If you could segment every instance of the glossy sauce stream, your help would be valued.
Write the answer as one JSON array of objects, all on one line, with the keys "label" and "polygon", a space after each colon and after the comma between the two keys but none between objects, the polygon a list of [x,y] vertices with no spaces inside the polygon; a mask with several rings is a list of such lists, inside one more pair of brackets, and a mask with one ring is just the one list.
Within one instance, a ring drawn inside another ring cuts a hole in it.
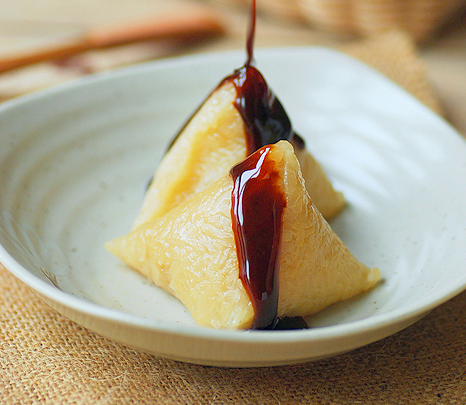
[{"label": "glossy sauce stream", "polygon": [[276,318],[278,303],[278,271],[283,210],[286,206],[286,198],[283,188],[283,181],[274,161],[267,157],[274,146],[270,145],[262,148],[231,169],[230,173],[234,182],[234,187],[232,193],[232,222],[240,270],[240,278],[253,303],[254,312],[253,329],[264,329],[273,324]]},{"label": "glossy sauce stream", "polygon": [[220,84],[230,81],[235,85],[237,95],[235,106],[242,117],[245,125],[246,135],[247,159],[232,168],[230,172],[234,182],[231,213],[239,266],[239,275],[253,305],[254,310],[253,329],[299,329],[308,328],[303,318],[277,318],[278,300],[278,276],[283,214],[286,203],[283,181],[274,161],[267,158],[274,144],[280,140],[289,140],[295,148],[305,148],[304,140],[293,132],[291,123],[282,105],[269,88],[261,73],[252,65],[256,15],[256,4],[253,0],[251,21],[247,43],[248,58],[245,66],[237,70]]},{"label": "glossy sauce stream", "polygon": [[[251,17],[246,47],[248,56],[245,65],[220,82],[217,89],[227,82],[233,83],[236,89],[237,97],[234,104],[244,121],[246,136],[247,159],[230,170],[235,183],[232,195],[232,219],[240,270],[240,278],[254,306],[255,314],[252,329],[301,329],[308,328],[303,318],[277,318],[278,294],[278,267],[282,222],[282,212],[286,202],[282,185],[275,174],[270,175],[273,180],[264,180],[272,166],[256,159],[257,155],[250,155],[267,145],[283,140],[290,141],[295,149],[305,149],[305,141],[293,131],[291,123],[282,105],[270,89],[261,73],[252,66],[256,18],[256,2],[252,1]],[[259,177],[252,177],[247,174],[253,167]],[[185,127],[187,123],[172,141],[171,147]]]}]

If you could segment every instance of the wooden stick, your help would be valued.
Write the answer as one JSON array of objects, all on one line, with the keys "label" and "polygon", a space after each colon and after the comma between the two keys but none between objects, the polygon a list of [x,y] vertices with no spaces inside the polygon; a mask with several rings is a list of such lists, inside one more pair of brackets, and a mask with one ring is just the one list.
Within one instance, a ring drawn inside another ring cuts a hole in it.
[{"label": "wooden stick", "polygon": [[46,48],[42,48],[36,52],[30,52],[0,59],[0,73],[39,62],[69,57],[88,50],[101,49],[119,45],[142,41],[167,39],[174,38],[182,40],[195,38],[195,39],[212,37],[220,35],[224,32],[224,28],[218,18],[209,13],[193,13],[189,15],[165,16],[145,21],[139,21],[132,24],[95,30],[90,30],[84,35],[63,43]]}]

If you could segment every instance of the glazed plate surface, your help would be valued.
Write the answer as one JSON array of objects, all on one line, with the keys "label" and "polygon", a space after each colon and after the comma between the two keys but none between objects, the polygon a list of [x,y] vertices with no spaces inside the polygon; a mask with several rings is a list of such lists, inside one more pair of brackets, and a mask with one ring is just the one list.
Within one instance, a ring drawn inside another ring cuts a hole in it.
[{"label": "glazed plate surface", "polygon": [[181,303],[123,265],[103,248],[105,242],[127,232],[138,210],[149,181],[171,138],[220,80],[245,62],[244,52],[194,56],[154,62],[73,82],[0,105],[0,261],[16,276],[35,290],[47,303],[76,322],[114,340],[146,352],[193,363],[221,366],[269,366],[308,361],[352,350],[392,334],[412,324],[440,304],[466,289],[466,206],[463,199],[466,180],[466,143],[453,128],[393,83],[366,66],[346,56],[324,48],[258,49],[255,63],[288,112],[296,131],[306,140],[309,150],[322,164],[337,188],[344,192],[349,206],[330,224],[357,257],[368,265],[380,267],[384,280],[370,292],[334,306],[309,319],[310,330],[270,332],[214,330],[197,326]]}]

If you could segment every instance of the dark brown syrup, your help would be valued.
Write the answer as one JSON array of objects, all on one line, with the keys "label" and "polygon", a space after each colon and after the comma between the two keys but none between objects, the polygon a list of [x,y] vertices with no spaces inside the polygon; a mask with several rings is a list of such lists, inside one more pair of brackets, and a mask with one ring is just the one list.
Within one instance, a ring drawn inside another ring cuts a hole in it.
[{"label": "dark brown syrup", "polygon": [[219,87],[229,81],[235,85],[237,96],[235,102],[235,106],[242,118],[245,125],[247,140],[246,138],[247,156],[265,145],[276,143],[280,140],[287,140],[291,142],[296,149],[305,149],[305,143],[303,139],[293,131],[291,123],[285,110],[278,99],[271,90],[261,73],[256,68],[252,66],[255,31],[256,13],[256,2],[253,0],[252,5],[251,19],[247,43],[247,60],[244,66],[226,78],[220,83]]},{"label": "dark brown syrup", "polygon": [[[246,135],[247,159],[230,170],[235,183],[232,195],[232,218],[240,269],[240,277],[255,309],[255,314],[252,328],[272,330],[304,329],[308,326],[303,318],[277,318],[278,292],[278,267],[281,233],[281,215],[286,202],[283,190],[273,169],[273,165],[258,160],[265,152],[254,153],[263,147],[284,140],[290,141],[295,149],[305,149],[305,141],[293,131],[291,123],[281,103],[268,86],[262,74],[252,65],[256,22],[256,1],[252,0],[251,15],[246,45],[247,51],[247,60],[244,66],[221,81],[217,88],[228,82],[232,82],[236,88],[237,96],[235,106],[242,118],[245,125]],[[196,111],[172,140],[169,149],[198,110]],[[258,173],[258,177],[250,177],[250,169]]]},{"label": "dark brown syrup", "polygon": [[[259,70],[252,66],[254,58],[253,56],[256,20],[256,1],[252,0],[251,15],[246,45],[247,51],[247,60],[244,66],[236,70],[230,75],[223,79],[216,88],[216,90],[227,82],[232,82],[235,86],[237,93],[237,97],[235,101],[235,106],[242,118],[245,125],[246,135],[247,156],[263,146],[285,140],[290,141],[295,149],[305,149],[305,140],[294,132],[290,121],[283,106],[271,90]],[[172,140],[168,149],[172,146],[180,134],[198,111],[200,106]]]},{"label": "dark brown syrup", "polygon": [[267,157],[274,146],[270,145],[260,149],[232,168],[230,172],[234,183],[231,212],[234,233],[239,265],[239,276],[253,304],[254,312],[253,329],[266,329],[276,321],[278,302],[278,271],[280,248],[283,210],[286,205],[286,198],[283,188],[283,181],[274,161]]},{"label": "dark brown syrup", "polygon": [[235,102],[235,106],[242,118],[245,126],[246,138],[247,155],[249,155],[263,146],[275,143],[281,140],[291,140],[293,136],[293,132],[291,123],[282,105],[270,89],[261,73],[254,67],[250,65],[247,65],[235,71],[234,74],[225,80],[231,81],[235,85],[237,96]]},{"label": "dark brown syrup", "polygon": [[291,330],[304,329],[308,329],[308,326],[306,322],[303,317],[288,317],[276,318],[275,322],[270,325],[266,330]]},{"label": "dark brown syrup", "polygon": [[247,135],[246,144],[248,157],[242,162],[232,168],[230,172],[234,182],[231,213],[239,265],[240,278],[253,304],[254,314],[252,329],[282,330],[289,329],[307,329],[307,324],[303,318],[277,318],[278,300],[278,272],[282,227],[282,216],[286,203],[282,179],[272,159],[266,159],[274,143],[280,140],[289,140],[295,148],[303,149],[305,145],[304,140],[294,133],[289,119],[282,105],[270,89],[261,73],[252,66],[256,16],[256,0],[252,4],[251,22],[247,42],[247,51],[248,57],[245,66],[237,70],[220,84],[230,81],[234,84],[237,92],[236,107],[243,119]]}]

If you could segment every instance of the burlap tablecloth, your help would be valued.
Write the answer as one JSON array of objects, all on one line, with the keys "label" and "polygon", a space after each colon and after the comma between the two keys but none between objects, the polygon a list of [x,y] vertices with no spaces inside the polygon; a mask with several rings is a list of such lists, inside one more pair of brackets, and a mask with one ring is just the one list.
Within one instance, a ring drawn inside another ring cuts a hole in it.
[{"label": "burlap tablecloth", "polygon": [[[461,404],[466,402],[466,293],[460,295],[432,312],[418,323],[395,335],[344,355],[300,365],[253,369],[227,369],[190,365],[153,356],[130,349],[100,336],[70,321],[48,307],[26,286],[11,275],[0,264],[0,402],[8,404],[37,403],[118,404],[122,403],[211,404],[358,404],[428,404],[432,403]],[[409,38],[397,31],[364,42],[345,46],[345,51],[373,65],[382,72],[401,84],[435,111],[440,112],[440,107],[427,81],[424,69]]]}]

